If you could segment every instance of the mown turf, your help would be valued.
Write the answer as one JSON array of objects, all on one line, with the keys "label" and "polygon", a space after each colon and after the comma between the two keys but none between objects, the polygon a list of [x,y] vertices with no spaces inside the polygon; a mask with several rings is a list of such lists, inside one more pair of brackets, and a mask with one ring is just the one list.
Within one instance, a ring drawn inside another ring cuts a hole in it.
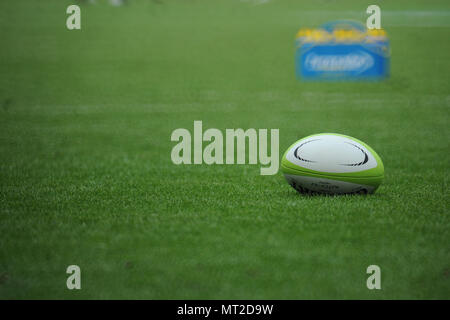
[{"label": "mown turf", "polygon": [[[0,1],[0,298],[149,298],[270,298],[274,299],[335,298],[377,299],[382,298],[450,298],[449,167],[449,95],[450,7],[447,1],[382,1],[382,22],[392,41],[392,77],[382,83],[302,83],[294,80],[294,35],[300,26],[316,26],[331,19],[354,18],[364,22],[367,2],[317,1],[302,5],[295,1],[273,1],[258,5],[258,1],[133,1],[124,8],[82,5],[82,31],[67,31],[65,25],[67,1]],[[170,159],[172,130],[179,128],[193,129],[193,120],[202,120],[204,128],[280,128],[280,155],[294,140],[318,132],[337,132],[357,137],[372,146],[383,159],[386,171],[386,180],[374,196],[302,197],[286,184],[280,172],[274,176],[259,176],[259,165],[175,166]],[[67,291],[65,270],[72,263],[82,267],[82,291]],[[382,291],[366,289],[366,267],[374,263],[382,267]]]}]

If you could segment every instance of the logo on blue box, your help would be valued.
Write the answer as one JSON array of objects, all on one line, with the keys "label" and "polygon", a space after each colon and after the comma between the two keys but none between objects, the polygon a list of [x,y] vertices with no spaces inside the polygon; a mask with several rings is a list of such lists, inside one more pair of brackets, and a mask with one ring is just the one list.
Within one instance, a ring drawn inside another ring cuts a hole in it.
[{"label": "logo on blue box", "polygon": [[297,36],[296,72],[298,77],[305,80],[374,80],[383,79],[389,76],[389,59],[390,53],[389,42],[385,32],[381,29],[375,30],[367,30],[364,25],[351,21],[336,21],[324,25],[318,29],[301,29]]}]

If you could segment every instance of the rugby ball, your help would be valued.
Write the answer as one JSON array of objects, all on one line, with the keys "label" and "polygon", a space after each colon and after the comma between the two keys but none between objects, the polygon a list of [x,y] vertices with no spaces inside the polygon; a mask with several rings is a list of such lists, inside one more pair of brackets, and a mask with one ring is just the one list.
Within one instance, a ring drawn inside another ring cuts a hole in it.
[{"label": "rugby ball", "polygon": [[284,153],[281,164],[282,171],[288,183],[300,193],[350,194],[361,194],[374,193],[384,179],[384,167],[380,158],[374,150],[363,142],[349,136],[331,133],[323,133],[309,136],[297,141]]}]

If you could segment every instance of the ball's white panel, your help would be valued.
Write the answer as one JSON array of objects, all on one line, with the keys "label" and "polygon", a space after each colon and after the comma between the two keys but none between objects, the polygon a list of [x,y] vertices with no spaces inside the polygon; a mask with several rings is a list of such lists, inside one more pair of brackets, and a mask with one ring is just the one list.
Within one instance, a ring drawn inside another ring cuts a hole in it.
[{"label": "ball's white panel", "polygon": [[359,143],[349,138],[335,135],[318,135],[303,139],[296,143],[288,152],[286,156],[287,160],[292,163],[301,167],[320,172],[339,173],[346,173],[363,171],[377,167],[377,161],[369,150]]},{"label": "ball's white panel", "polygon": [[289,184],[295,189],[300,192],[314,192],[332,194],[364,193],[373,193],[376,189],[375,187],[347,182],[336,180],[321,178],[310,177],[293,175],[285,174],[285,177]]}]

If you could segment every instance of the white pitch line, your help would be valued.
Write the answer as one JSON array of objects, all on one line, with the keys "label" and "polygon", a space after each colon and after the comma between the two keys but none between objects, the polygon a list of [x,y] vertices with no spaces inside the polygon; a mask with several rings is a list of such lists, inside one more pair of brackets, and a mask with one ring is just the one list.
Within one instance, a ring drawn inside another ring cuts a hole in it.
[{"label": "white pitch line", "polygon": [[[423,11],[419,10],[397,11],[384,11],[381,8],[381,16],[382,26],[405,27],[450,27],[450,10],[441,10],[443,11],[433,10]],[[319,18],[324,19],[355,19],[364,22],[367,17],[367,15],[364,10],[358,11],[349,10],[345,11],[328,11],[311,10],[309,11],[302,11],[294,12],[295,15],[299,17],[311,17],[315,19]]]}]

